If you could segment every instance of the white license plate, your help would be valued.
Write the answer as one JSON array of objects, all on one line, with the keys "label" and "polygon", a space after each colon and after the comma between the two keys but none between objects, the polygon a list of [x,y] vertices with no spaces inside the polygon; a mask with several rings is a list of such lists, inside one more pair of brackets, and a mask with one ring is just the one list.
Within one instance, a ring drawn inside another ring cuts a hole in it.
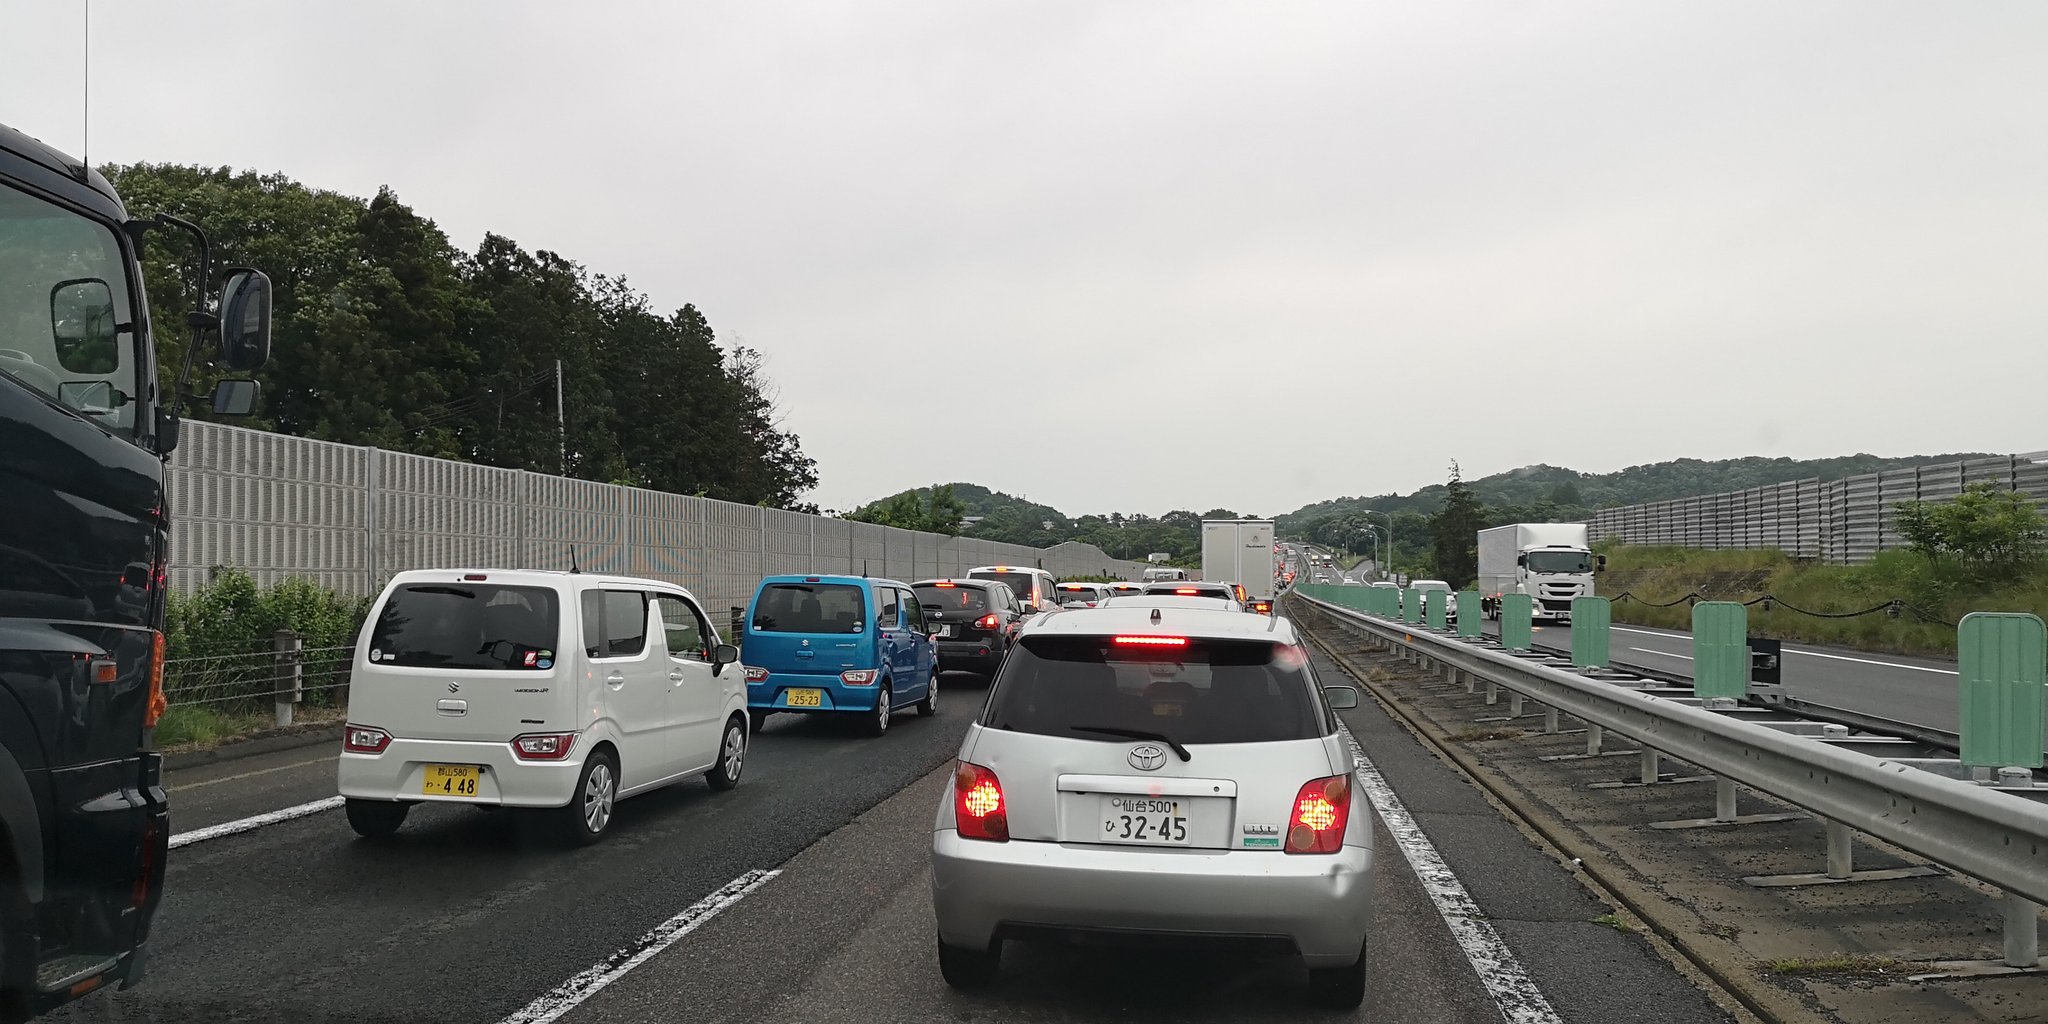
[{"label": "white license plate", "polygon": [[937,635],[941,637],[951,637],[953,634],[953,627],[950,625],[939,625],[936,630]]},{"label": "white license plate", "polygon": [[1121,795],[1106,795],[1101,798],[1101,842],[1127,844],[1182,846],[1189,845],[1193,822],[1190,816],[1191,807],[1189,800]]}]

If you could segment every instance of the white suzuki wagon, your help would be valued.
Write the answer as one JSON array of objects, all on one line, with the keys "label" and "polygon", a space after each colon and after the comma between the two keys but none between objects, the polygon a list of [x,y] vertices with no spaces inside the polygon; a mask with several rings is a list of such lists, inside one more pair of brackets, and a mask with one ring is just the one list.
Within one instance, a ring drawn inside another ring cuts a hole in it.
[{"label": "white suzuki wagon", "polygon": [[549,571],[417,570],[398,574],[372,606],[355,651],[338,781],[351,828],[366,837],[387,837],[399,828],[413,804],[429,802],[549,809],[571,841],[594,842],[611,824],[615,801],[704,773],[713,789],[729,790],[739,783],[748,739],[744,673],[735,667],[739,649],[722,643],[696,599],[681,587],[653,580]]}]

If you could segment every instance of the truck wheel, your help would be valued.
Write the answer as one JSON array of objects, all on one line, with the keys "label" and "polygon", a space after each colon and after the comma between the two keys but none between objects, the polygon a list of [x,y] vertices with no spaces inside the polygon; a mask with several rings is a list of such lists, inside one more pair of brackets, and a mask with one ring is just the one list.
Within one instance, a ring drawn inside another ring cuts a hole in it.
[{"label": "truck wheel", "polygon": [[351,828],[360,836],[371,839],[389,838],[400,828],[409,811],[410,804],[388,801],[377,801],[347,798],[345,802],[345,813]]}]

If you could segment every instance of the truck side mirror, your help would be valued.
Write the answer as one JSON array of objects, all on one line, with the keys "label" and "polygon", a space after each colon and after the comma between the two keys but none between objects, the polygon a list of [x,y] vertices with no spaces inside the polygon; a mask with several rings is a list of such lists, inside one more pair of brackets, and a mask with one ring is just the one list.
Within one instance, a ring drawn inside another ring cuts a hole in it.
[{"label": "truck side mirror", "polygon": [[1527,563],[1527,558],[1526,554],[1518,554],[1516,560],[1516,565],[1526,567]]},{"label": "truck side mirror", "polygon": [[257,381],[245,379],[225,379],[217,382],[212,401],[212,410],[216,415],[229,416],[247,416],[254,413],[260,393],[260,386]]},{"label": "truck side mirror", "polygon": [[1600,571],[1605,571],[1607,567],[1607,557],[1604,555],[1596,555],[1595,560],[1595,568]]},{"label": "truck side mirror", "polygon": [[239,371],[252,371],[264,365],[270,352],[272,289],[270,279],[260,271],[248,268],[232,268],[224,281],[220,311],[221,346],[223,361],[228,368]]}]

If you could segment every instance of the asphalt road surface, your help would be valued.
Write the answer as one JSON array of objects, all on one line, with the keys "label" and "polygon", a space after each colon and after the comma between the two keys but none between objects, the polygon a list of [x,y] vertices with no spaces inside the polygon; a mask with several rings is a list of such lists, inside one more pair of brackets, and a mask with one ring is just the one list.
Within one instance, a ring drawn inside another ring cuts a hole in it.
[{"label": "asphalt road surface", "polygon": [[[62,1021],[527,1022],[782,1020],[1148,1020],[1345,1019],[1304,1009],[1299,963],[1159,952],[1105,956],[1076,949],[1011,945],[998,986],[972,995],[950,991],[937,974],[928,890],[929,825],[951,756],[984,691],[972,678],[950,677],[938,718],[901,714],[885,738],[860,737],[855,723],[777,718],[757,739],[739,790],[716,795],[699,781],[621,803],[613,835],[594,847],[566,851],[534,836],[520,815],[455,807],[419,809],[392,843],[359,841],[332,808],[174,849],[144,986],[91,997],[55,1017]],[[1593,921],[1609,911],[1503,818],[1475,789],[1372,706],[1345,715],[1350,729],[1514,958],[1564,1021],[1701,1023],[1729,1019],[1639,938]],[[1501,1021],[1496,998],[1451,930],[1428,889],[1379,821],[1370,992],[1358,1017],[1418,1023]],[[332,797],[333,754],[317,746],[177,771],[169,779],[176,835]],[[739,878],[767,868],[781,872],[710,915],[682,914]],[[652,952],[643,937],[667,921],[673,944]],[[570,998],[548,996],[580,974],[584,985]]]}]

